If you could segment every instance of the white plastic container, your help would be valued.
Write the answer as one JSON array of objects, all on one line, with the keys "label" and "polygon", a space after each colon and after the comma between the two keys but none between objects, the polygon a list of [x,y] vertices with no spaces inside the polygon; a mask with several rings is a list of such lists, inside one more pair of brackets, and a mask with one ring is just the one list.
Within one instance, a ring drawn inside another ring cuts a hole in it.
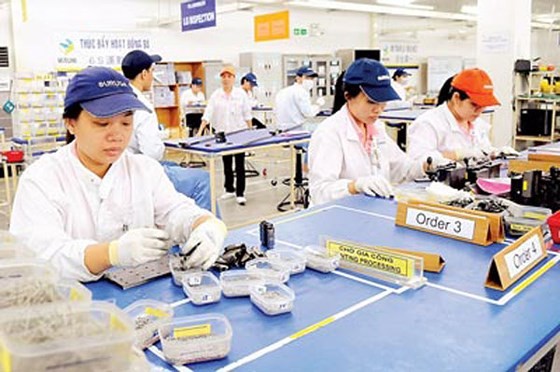
[{"label": "white plastic container", "polygon": [[10,309],[0,312],[0,342],[3,346],[3,360],[11,364],[11,372],[36,372],[59,371],[70,372],[93,371],[126,371],[131,365],[131,353],[134,335],[132,324],[124,312],[112,304],[104,302],[64,302],[25,308],[18,308],[16,312]]},{"label": "white plastic container", "polygon": [[307,263],[306,264],[308,268],[321,272],[326,273],[332,272],[339,267],[341,258],[340,254],[330,256],[326,248],[322,246],[316,245],[312,245],[304,247],[304,253],[307,259]]},{"label": "white plastic container", "polygon": [[266,283],[276,282],[281,283],[285,283],[289,280],[290,276],[290,267],[282,262],[268,258],[258,258],[250,261],[245,264],[245,267],[248,271],[256,273],[264,279]]},{"label": "white plastic container", "polygon": [[182,285],[184,293],[190,298],[193,304],[198,305],[203,305],[218,302],[221,297],[221,288],[218,280],[211,272],[195,272],[183,275],[182,280]]},{"label": "white plastic container", "polygon": [[123,310],[133,321],[135,330],[135,339],[134,346],[142,350],[152,345],[159,340],[157,331],[159,326],[173,317],[174,312],[172,307],[168,304],[158,301],[147,299],[139,300],[131,304]]},{"label": "white plastic container", "polygon": [[171,274],[173,279],[173,283],[178,286],[183,286],[181,281],[184,275],[186,274],[199,272],[203,271],[199,268],[191,269],[183,269],[180,261],[180,257],[176,255],[169,255],[169,266]]},{"label": "white plastic container", "polygon": [[226,317],[220,314],[210,313],[208,314],[176,318],[167,322],[160,326],[158,331],[161,342],[163,354],[168,362],[177,365],[220,359],[226,357],[231,349],[232,331],[231,325]]},{"label": "white plastic container", "polygon": [[227,297],[235,297],[250,296],[250,287],[255,285],[264,284],[264,279],[257,273],[246,270],[230,270],[220,273],[220,282],[223,294]]},{"label": "white plastic container", "polygon": [[284,284],[266,284],[251,287],[250,292],[250,296],[251,302],[267,315],[276,315],[284,313],[291,312],[293,308],[295,298],[295,294],[293,290]]},{"label": "white plastic container", "polygon": [[307,258],[303,254],[296,251],[292,249],[275,248],[266,252],[266,256],[274,260],[277,260],[290,267],[290,274],[292,275],[301,273],[305,271]]}]

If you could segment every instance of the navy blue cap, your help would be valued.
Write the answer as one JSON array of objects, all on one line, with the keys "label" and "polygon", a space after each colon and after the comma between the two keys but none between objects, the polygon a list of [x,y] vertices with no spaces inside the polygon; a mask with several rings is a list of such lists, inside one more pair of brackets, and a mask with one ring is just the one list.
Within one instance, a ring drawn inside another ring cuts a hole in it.
[{"label": "navy blue cap", "polygon": [[371,100],[377,102],[385,102],[393,100],[400,100],[399,96],[391,86],[391,78],[387,69],[380,62],[367,58],[363,58],[355,61],[350,65],[345,74],[343,79],[344,83],[360,86],[364,94]]},{"label": "navy blue cap", "polygon": [[191,84],[192,85],[203,85],[202,79],[198,78],[197,79],[196,77],[192,79]]},{"label": "navy blue cap", "polygon": [[411,76],[411,74],[407,72],[402,68],[397,68],[394,73],[394,76],[398,77],[403,76]]},{"label": "navy blue cap", "polygon": [[249,82],[253,87],[258,86],[257,79],[256,75],[250,72],[243,76],[242,81],[243,79]]},{"label": "navy blue cap", "polygon": [[149,69],[153,63],[158,62],[162,60],[161,56],[157,55],[149,55],[141,50],[133,50],[125,55],[121,63],[122,70],[124,75],[129,79],[133,79],[140,73],[144,70]]},{"label": "navy blue cap", "polygon": [[310,68],[306,66],[302,66],[296,71],[296,75],[298,76],[302,76],[317,77],[318,75],[317,73]]},{"label": "navy blue cap", "polygon": [[64,103],[65,109],[75,104],[79,104],[85,110],[94,116],[100,118],[106,118],[115,116],[128,111],[141,110],[151,111],[136,97],[127,79],[119,73],[109,68],[103,67],[88,67],[78,73],[71,79],[67,88]]}]

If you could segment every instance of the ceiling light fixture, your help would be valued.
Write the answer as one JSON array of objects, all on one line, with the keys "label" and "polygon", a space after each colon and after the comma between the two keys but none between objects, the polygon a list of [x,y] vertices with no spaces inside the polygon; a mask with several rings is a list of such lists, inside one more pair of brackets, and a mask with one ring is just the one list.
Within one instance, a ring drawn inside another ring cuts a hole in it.
[{"label": "ceiling light fixture", "polygon": [[463,5],[461,8],[460,12],[462,13],[476,15],[478,14],[478,7],[475,5]]},{"label": "ceiling light fixture", "polygon": [[434,6],[426,5],[413,4],[413,1],[405,0],[377,0],[377,4],[384,5],[394,6],[412,9],[429,10],[434,10]]},{"label": "ceiling light fixture", "polygon": [[298,7],[329,10],[336,10],[377,13],[404,16],[409,16],[427,18],[447,19],[469,21],[476,21],[476,17],[470,15],[455,13],[441,12],[425,10],[402,8],[387,6],[375,5],[338,1],[316,0],[310,0],[306,1],[302,0],[293,0],[285,3],[286,5]]}]

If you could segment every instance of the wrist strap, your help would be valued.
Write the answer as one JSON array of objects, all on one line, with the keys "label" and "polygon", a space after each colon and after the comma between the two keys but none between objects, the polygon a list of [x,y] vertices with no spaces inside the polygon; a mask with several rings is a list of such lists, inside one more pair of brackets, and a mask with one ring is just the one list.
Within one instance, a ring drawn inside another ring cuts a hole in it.
[{"label": "wrist strap", "polygon": [[118,240],[114,240],[109,243],[108,251],[110,264],[114,266],[118,265],[119,262],[118,257]]}]

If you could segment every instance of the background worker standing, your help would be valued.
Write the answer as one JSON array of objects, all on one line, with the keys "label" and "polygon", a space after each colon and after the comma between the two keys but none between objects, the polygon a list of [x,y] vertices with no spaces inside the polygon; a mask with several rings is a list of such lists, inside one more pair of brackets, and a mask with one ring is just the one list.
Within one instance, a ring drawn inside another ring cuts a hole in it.
[{"label": "background worker standing", "polygon": [[[236,72],[234,67],[230,65],[225,65],[220,72],[222,87],[216,90],[210,98],[202,119],[199,135],[201,135],[210,123],[216,132],[225,132],[226,134],[230,132],[252,127],[251,118],[252,120],[251,106],[246,93],[240,88],[234,87]],[[246,199],[244,195],[245,187],[245,155],[244,152],[233,155],[226,155],[222,157],[224,168],[224,182],[225,192],[220,199],[228,199],[236,197],[236,202],[240,205],[245,205]],[[234,188],[233,158],[235,158],[235,175],[236,183]]]},{"label": "background worker standing", "polygon": [[180,99],[180,104],[182,112],[182,116],[185,120],[185,124],[189,129],[189,136],[192,137],[198,130],[200,126],[202,117],[202,112],[201,108],[195,106],[203,106],[205,103],[205,96],[202,90],[202,79],[196,77],[192,79],[191,87],[182,93]]},{"label": "background worker standing", "polygon": [[209,173],[200,169],[183,168],[172,162],[167,161],[163,162],[165,148],[162,138],[162,133],[159,129],[158,121],[153,104],[145,97],[143,93],[151,90],[154,78],[153,74],[154,68],[154,63],[161,61],[161,57],[157,55],[150,55],[140,50],[135,50],[130,52],[123,58],[121,67],[124,75],[129,79],[131,88],[138,98],[150,111],[135,110],[133,120],[134,130],[128,147],[134,153],[141,153],[161,162],[167,175],[177,191],[195,200],[198,205],[210,211],[211,206]]}]

